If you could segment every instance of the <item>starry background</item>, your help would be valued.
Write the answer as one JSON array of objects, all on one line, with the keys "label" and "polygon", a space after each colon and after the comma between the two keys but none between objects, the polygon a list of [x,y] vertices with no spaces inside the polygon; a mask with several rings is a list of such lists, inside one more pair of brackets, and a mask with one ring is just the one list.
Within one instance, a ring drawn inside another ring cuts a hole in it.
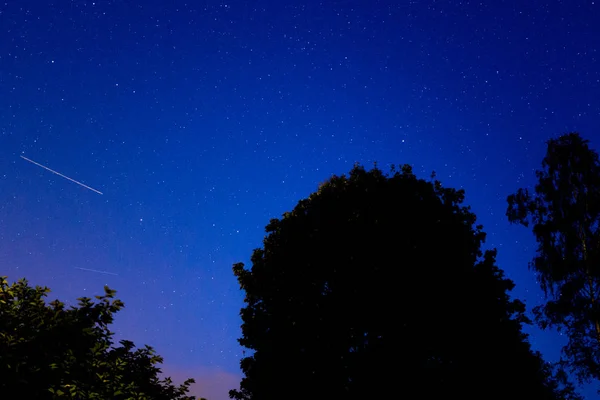
[{"label": "starry background", "polygon": [[[3,275],[51,287],[52,296],[71,301],[80,296],[100,294],[104,283],[117,290],[127,306],[116,321],[117,336],[153,346],[165,357],[164,371],[180,381],[189,376],[198,379],[193,391],[212,400],[224,400],[240,380],[239,314],[243,296],[231,271],[232,263],[249,260],[252,249],[261,245],[266,223],[291,208],[332,174],[346,173],[356,161],[368,166],[410,163],[424,179],[434,170],[445,185],[466,188],[468,200],[488,233],[487,246],[499,248],[498,263],[518,285],[513,293],[531,307],[542,301],[541,293],[527,267],[536,247],[528,230],[507,224],[505,197],[521,186],[532,185],[549,137],[578,130],[597,148],[600,105],[600,5],[592,1],[321,1],[168,1],[6,0],[0,4],[0,263]],[[564,338],[530,328],[532,345],[555,360]],[[104,193],[95,193],[20,159],[21,154]],[[588,400],[595,397],[593,389],[583,388]]]}]

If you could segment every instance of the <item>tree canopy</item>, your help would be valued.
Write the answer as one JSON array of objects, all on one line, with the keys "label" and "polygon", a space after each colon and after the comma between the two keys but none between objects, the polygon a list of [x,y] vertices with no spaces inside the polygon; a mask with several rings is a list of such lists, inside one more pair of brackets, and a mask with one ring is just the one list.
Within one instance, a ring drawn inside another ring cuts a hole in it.
[{"label": "tree canopy", "polygon": [[495,264],[495,249],[483,252],[481,248],[485,235],[469,208],[462,205],[465,191],[442,187],[441,182],[417,179],[409,165],[385,174],[376,167],[369,171],[358,165],[347,175],[334,176],[280,219],[270,220],[262,247],[252,253],[250,270],[240,263],[234,265],[233,270],[245,295],[241,343],[251,353],[240,361],[244,376],[239,389],[230,391],[230,398],[242,400],[299,399],[356,399],[393,397],[438,398],[464,398],[571,399],[578,398],[563,374],[557,373],[532,350],[521,328],[526,321],[524,303],[510,298],[508,293],[514,285]]},{"label": "tree canopy", "polygon": [[43,399],[192,400],[196,398],[185,394],[193,380],[188,380],[180,386],[174,386],[170,378],[160,379],[158,364],[162,363],[162,358],[149,346],[137,349],[131,341],[121,341],[119,347],[113,346],[113,333],[109,329],[115,314],[124,307],[124,303],[114,297],[117,292],[105,287],[103,296],[96,296],[97,302],[85,297],[78,299],[78,306],[67,307],[57,299],[47,304],[44,299],[50,291],[47,287],[31,287],[25,279],[9,285],[6,277],[0,277],[0,391],[2,398]]},{"label": "tree canopy", "polygon": [[570,133],[548,141],[546,155],[542,162],[542,169],[536,171],[537,183],[533,192],[523,188],[508,197],[507,216],[511,222],[531,226],[538,244],[536,256],[530,264],[546,294],[547,302],[534,310],[541,327],[554,326],[566,333],[569,340],[564,350],[567,362],[582,381],[600,380],[600,164],[598,154],[589,147],[589,142],[576,133]]}]

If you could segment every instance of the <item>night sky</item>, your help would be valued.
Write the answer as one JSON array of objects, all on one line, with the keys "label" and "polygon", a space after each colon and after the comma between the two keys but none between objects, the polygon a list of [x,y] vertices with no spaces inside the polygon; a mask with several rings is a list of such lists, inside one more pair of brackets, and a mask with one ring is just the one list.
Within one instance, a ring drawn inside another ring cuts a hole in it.
[{"label": "night sky", "polygon": [[[127,304],[114,325],[119,337],[154,346],[165,359],[164,371],[178,379],[196,377],[195,393],[213,400],[224,400],[241,377],[238,365],[243,352],[237,343],[243,295],[231,270],[233,262],[248,262],[253,249],[262,245],[264,226],[310,194],[330,175],[348,172],[355,162],[387,169],[389,164],[413,164],[417,175],[426,179],[434,169],[444,185],[462,188],[488,234],[487,247],[498,247],[498,264],[517,285],[513,293],[532,307],[542,301],[541,292],[527,266],[536,248],[529,230],[508,224],[505,215],[507,195],[534,182],[533,170],[540,166],[547,138],[577,130],[599,149],[600,95],[600,1],[581,1],[376,1],[158,1],[10,0],[0,4],[0,270],[12,280],[23,277],[52,289],[51,298],[73,301],[79,296],[100,294],[105,283]],[[531,343],[553,361],[559,354],[562,337],[532,329]],[[21,155],[104,193],[96,193],[24,160]]]}]

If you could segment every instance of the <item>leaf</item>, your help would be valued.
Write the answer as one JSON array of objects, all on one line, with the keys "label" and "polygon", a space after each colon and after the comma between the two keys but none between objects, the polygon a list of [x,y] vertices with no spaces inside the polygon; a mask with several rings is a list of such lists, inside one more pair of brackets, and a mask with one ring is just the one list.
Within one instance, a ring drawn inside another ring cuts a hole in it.
[{"label": "leaf", "polygon": [[[116,299],[111,304],[107,298],[115,295],[116,291],[105,288],[105,295],[95,301],[85,297],[80,298],[79,305],[67,307],[57,299],[46,304],[41,298],[50,290],[39,287],[31,288],[24,279],[8,288],[0,287],[0,300],[4,301],[2,322],[0,326],[0,338],[2,346],[0,360],[0,374],[3,378],[3,393],[19,393],[19,398],[29,399],[46,398],[45,393],[49,393],[55,398],[64,397],[94,399],[109,399],[117,395],[123,398],[140,399],[139,388],[147,388],[146,398],[184,400],[170,396],[177,389],[169,382],[161,382],[159,378],[160,370],[151,364],[163,361],[150,346],[136,350],[132,342],[123,340],[124,346],[117,348],[113,346],[113,332],[108,328],[115,315],[122,307],[122,302]],[[15,365],[12,360],[21,360]]]}]

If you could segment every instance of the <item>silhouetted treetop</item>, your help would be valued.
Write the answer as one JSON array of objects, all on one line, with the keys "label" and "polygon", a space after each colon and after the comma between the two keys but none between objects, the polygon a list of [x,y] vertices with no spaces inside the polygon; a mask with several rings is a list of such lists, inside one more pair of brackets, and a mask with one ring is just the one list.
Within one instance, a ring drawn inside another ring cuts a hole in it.
[{"label": "silhouetted treetop", "polygon": [[47,287],[31,287],[25,279],[9,285],[5,276],[0,279],[0,397],[10,399],[27,399],[124,400],[128,399],[149,400],[192,400],[196,398],[186,394],[192,379],[179,386],[174,386],[170,378],[160,379],[158,365],[163,361],[150,346],[136,349],[131,341],[122,340],[119,347],[113,346],[113,333],[109,329],[115,314],[124,307],[124,303],[114,297],[116,292],[106,287],[102,296],[96,296],[96,302],[86,297],[78,299],[78,306],[67,307],[57,299],[47,304],[44,299],[50,291]]},{"label": "silhouetted treetop", "polygon": [[530,264],[547,296],[547,303],[534,310],[541,327],[554,326],[564,331],[569,339],[568,345],[563,349],[570,366],[578,375],[581,380],[600,379],[600,164],[597,152],[589,148],[589,142],[576,133],[570,133],[548,141],[546,154],[542,162],[541,170],[536,171],[537,183],[532,193],[524,187],[508,197],[507,215],[510,221],[527,226],[531,225],[538,244],[536,255]]},{"label": "silhouetted treetop", "polygon": [[486,236],[469,207],[463,205],[465,191],[443,187],[439,181],[418,179],[407,165],[385,175],[378,167],[368,171],[357,164],[348,175],[334,176],[280,219],[270,220],[262,247],[253,252],[249,271],[241,263],[234,265],[233,270],[245,295],[241,344],[253,353],[240,361],[244,375],[240,389],[229,392],[232,398],[258,400],[285,399],[351,399],[401,397],[429,399],[453,397],[467,398],[554,399],[576,398],[570,385],[531,349],[520,327],[526,321],[524,304],[507,295],[514,285],[495,264],[495,249],[482,253],[481,246]]}]

